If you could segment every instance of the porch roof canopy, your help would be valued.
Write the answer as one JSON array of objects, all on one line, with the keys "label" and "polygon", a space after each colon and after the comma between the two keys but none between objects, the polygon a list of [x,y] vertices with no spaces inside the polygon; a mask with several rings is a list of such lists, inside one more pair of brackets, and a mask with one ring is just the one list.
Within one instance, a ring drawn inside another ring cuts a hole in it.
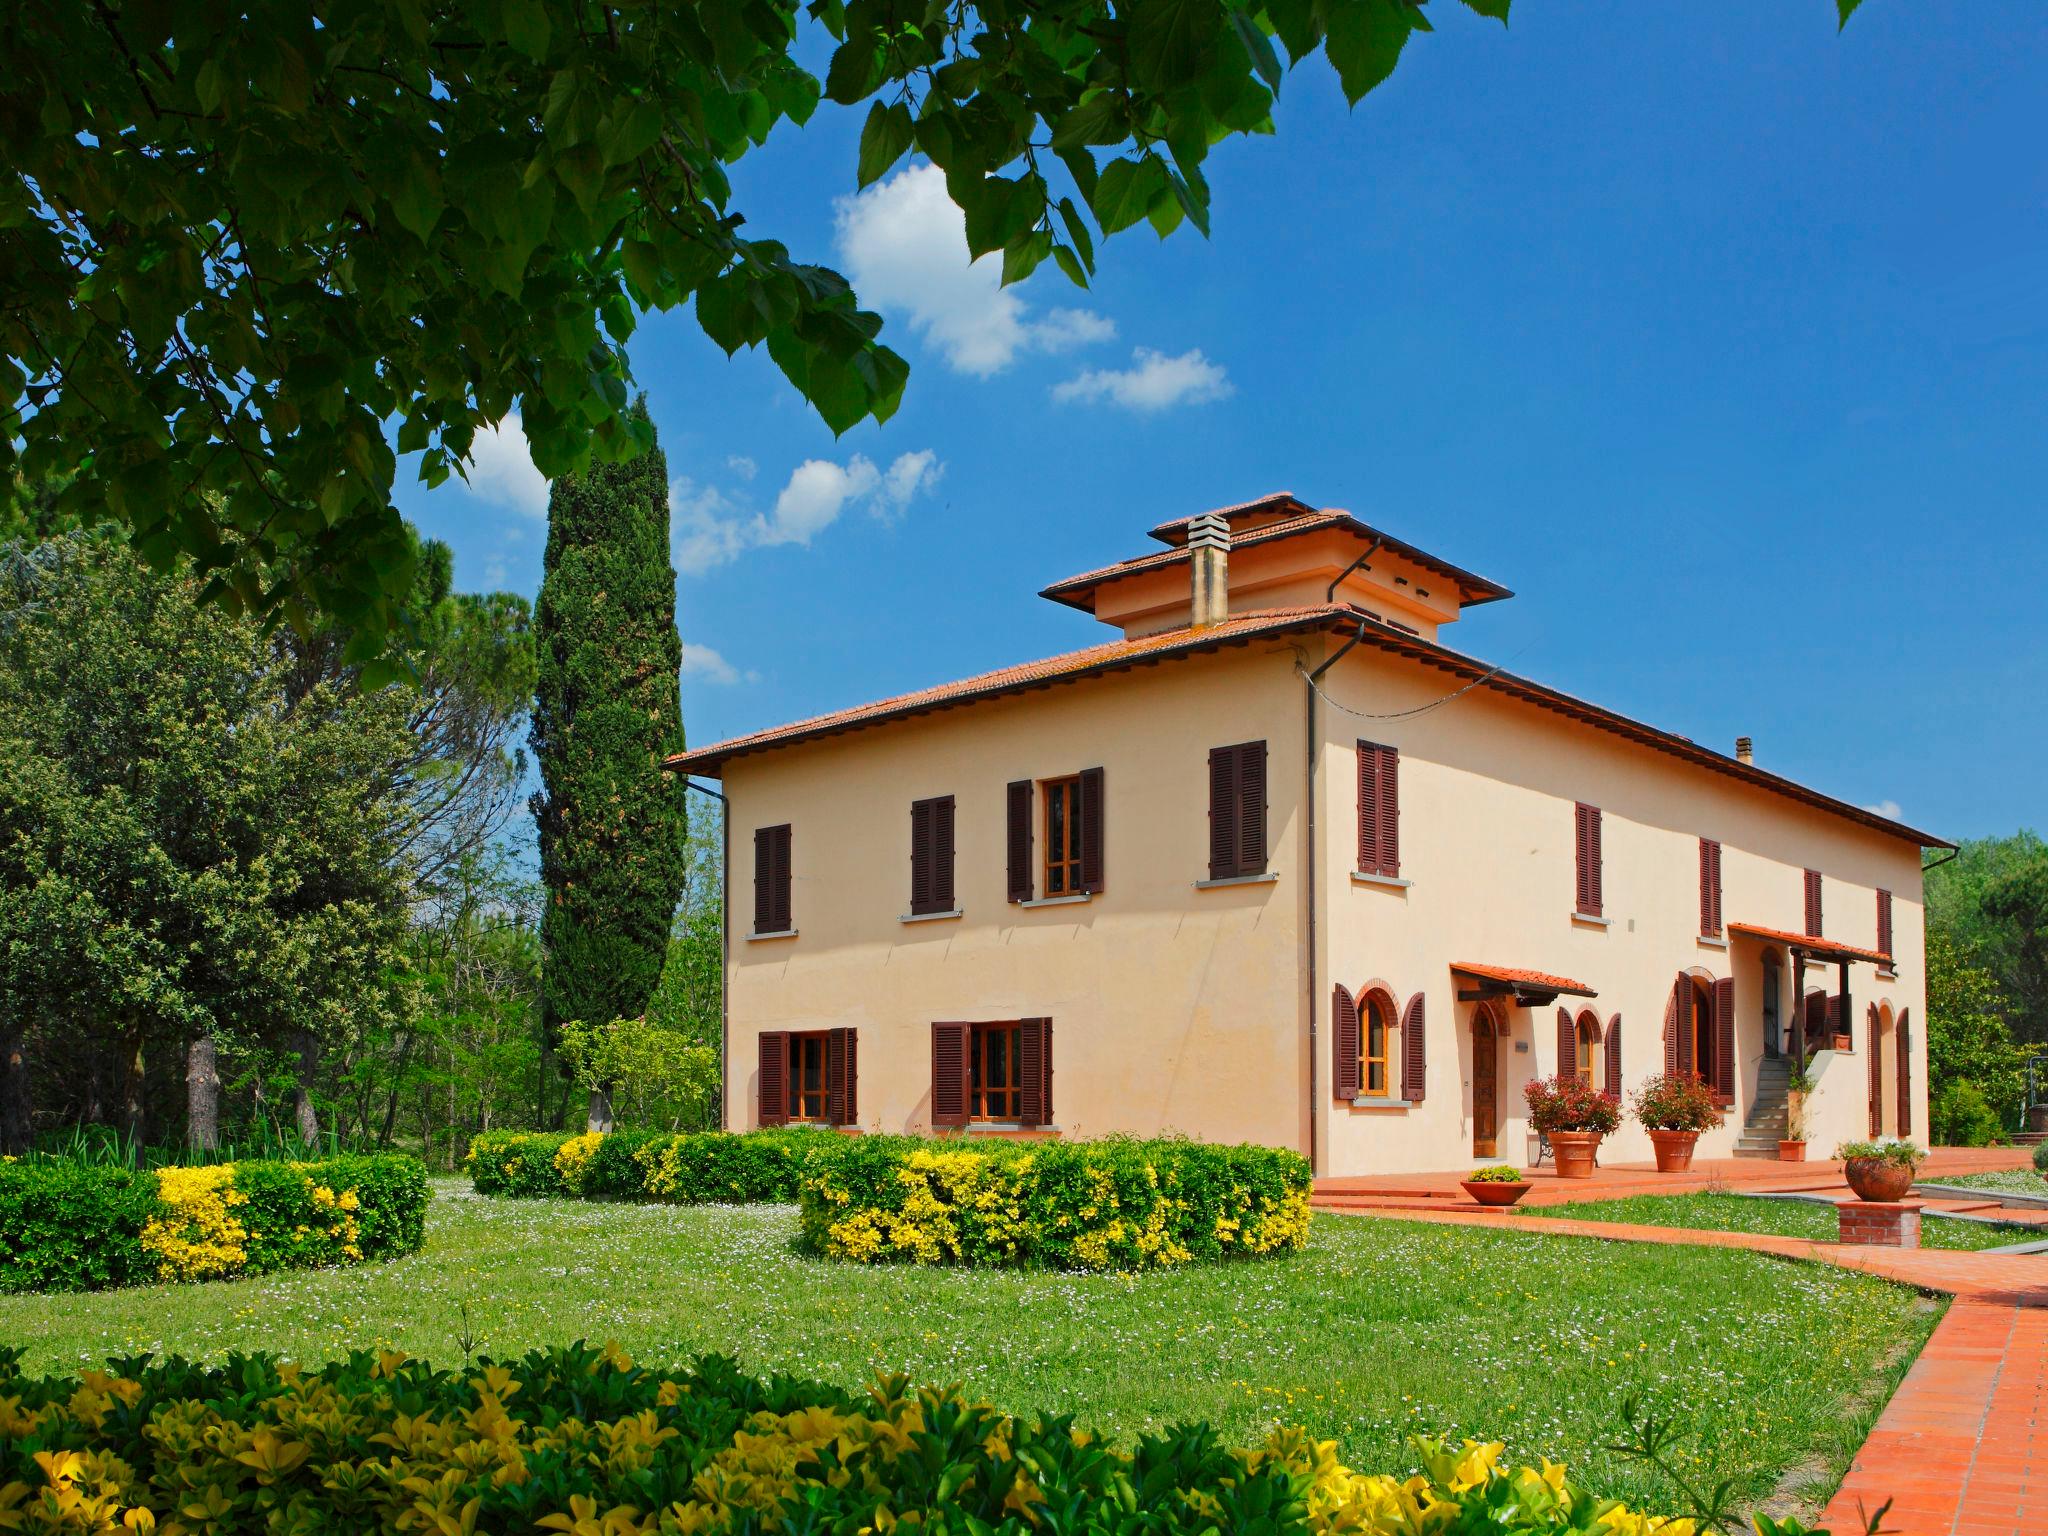
[{"label": "porch roof canopy", "polygon": [[1893,966],[1893,957],[1885,953],[1844,944],[1816,935],[1809,935],[1752,924],[1731,922],[1727,925],[1730,933],[1781,944],[1806,958],[1829,963],[1863,961],[1888,969]]},{"label": "porch roof canopy", "polygon": [[1450,966],[1454,976],[1476,985],[1459,988],[1457,996],[1460,1001],[1475,1001],[1493,998],[1512,998],[1517,1006],[1546,1006],[1562,995],[1593,998],[1598,992],[1579,981],[1538,971],[1465,962],[1455,962]]}]

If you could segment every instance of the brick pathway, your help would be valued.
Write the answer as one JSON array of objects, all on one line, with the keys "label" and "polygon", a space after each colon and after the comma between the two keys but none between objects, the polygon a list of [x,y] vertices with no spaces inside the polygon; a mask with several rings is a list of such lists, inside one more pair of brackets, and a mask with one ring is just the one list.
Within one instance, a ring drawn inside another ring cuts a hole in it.
[{"label": "brick pathway", "polygon": [[1626,1241],[1739,1248],[1834,1264],[1954,1296],[1954,1301],[1884,1411],[1818,1522],[1841,1536],[1861,1536],[1864,1511],[1893,1500],[1884,1530],[1906,1536],[2031,1536],[2048,1531],[2048,1256],[2007,1256],[1952,1251],[1867,1248],[1756,1234],[1701,1231],[1486,1213],[1476,1207],[1424,1209],[1354,1206],[1348,1214],[1455,1224],[1474,1224]]}]

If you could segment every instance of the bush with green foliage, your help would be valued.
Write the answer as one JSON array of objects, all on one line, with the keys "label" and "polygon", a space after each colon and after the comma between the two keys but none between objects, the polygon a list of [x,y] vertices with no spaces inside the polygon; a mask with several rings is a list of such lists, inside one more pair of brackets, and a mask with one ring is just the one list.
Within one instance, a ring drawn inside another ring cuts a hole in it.
[{"label": "bush with green foliage", "polygon": [[429,1184],[417,1158],[368,1154],[305,1162],[258,1160],[200,1166],[168,1166],[149,1171],[41,1157],[0,1163],[0,1292],[87,1290],[164,1281],[217,1279],[394,1257],[417,1250],[423,1239]]},{"label": "bush with green foliage", "polygon": [[0,1519],[11,1529],[57,1532],[425,1530],[647,1533],[926,1531],[1002,1536],[1051,1531],[1104,1536],[1203,1536],[1220,1530],[1278,1536],[1407,1536],[1414,1531],[1486,1531],[1491,1536],[1645,1536],[1652,1530],[1685,1531],[1573,1487],[1561,1467],[1511,1469],[1499,1443],[1415,1441],[1423,1471],[1409,1478],[1353,1471],[1301,1428],[1276,1428],[1254,1449],[1226,1448],[1206,1425],[1179,1425],[1120,1450],[1062,1416],[1010,1417],[950,1389],[916,1388],[903,1376],[880,1377],[866,1394],[779,1375],[763,1382],[712,1356],[683,1373],[642,1369],[616,1349],[573,1345],[453,1371],[367,1349],[312,1370],[256,1354],[210,1369],[179,1358],[122,1360],[75,1378],[22,1376],[18,1350],[0,1349],[0,1402],[8,1405],[8,1433],[0,1436]]},{"label": "bush with green foliage", "polygon": [[806,1244],[827,1256],[861,1262],[1040,1266],[1065,1270],[1137,1270],[1293,1251],[1303,1245],[1308,1234],[1310,1174],[1307,1161],[1292,1151],[1247,1145],[1222,1146],[1175,1139],[964,1144],[858,1137],[840,1157],[805,1178],[799,1210]]},{"label": "bush with green foliage", "polygon": [[857,1142],[893,1138],[859,1138],[824,1129],[799,1127],[739,1133],[669,1133],[638,1131],[580,1134],[512,1132],[487,1132],[474,1140],[468,1161],[473,1184],[479,1194],[536,1197],[571,1197],[679,1203],[795,1203],[805,1174],[846,1153]]},{"label": "bush with green foliage", "polygon": [[1945,1084],[1930,1104],[1931,1139],[1937,1146],[1980,1147],[1992,1145],[2002,1134],[1999,1118],[1975,1083],[1959,1078]]},{"label": "bush with green foliage", "polygon": [[2033,1165],[2036,1171],[2048,1177],[2048,1141],[2036,1145],[2033,1150],[2032,1157]]}]

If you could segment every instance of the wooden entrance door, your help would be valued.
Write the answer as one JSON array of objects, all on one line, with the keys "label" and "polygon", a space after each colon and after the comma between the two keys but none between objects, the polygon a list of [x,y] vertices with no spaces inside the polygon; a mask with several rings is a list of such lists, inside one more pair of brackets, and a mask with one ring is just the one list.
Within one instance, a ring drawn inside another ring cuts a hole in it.
[{"label": "wooden entrance door", "polygon": [[1473,1156],[1490,1158],[1497,1155],[1498,1117],[1498,1068],[1497,1041],[1491,1017],[1482,1007],[1475,1014],[1473,1024],[1473,1065],[1472,1084],[1473,1106]]}]

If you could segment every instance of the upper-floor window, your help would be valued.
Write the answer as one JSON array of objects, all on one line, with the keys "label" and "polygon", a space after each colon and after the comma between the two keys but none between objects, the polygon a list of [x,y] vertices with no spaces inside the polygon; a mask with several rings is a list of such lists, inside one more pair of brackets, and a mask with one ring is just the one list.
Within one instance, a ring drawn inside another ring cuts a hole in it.
[{"label": "upper-floor window", "polygon": [[1603,877],[1602,814],[1600,808],[1579,802],[1575,807],[1576,913],[1597,918],[1603,915]]},{"label": "upper-floor window", "polygon": [[1104,769],[1095,766],[1071,775],[1035,781],[1026,778],[1007,785],[1007,889],[1010,902],[1101,893],[1105,888],[1106,815]]},{"label": "upper-floor window", "polygon": [[1822,877],[1819,871],[1807,868],[1804,872],[1804,932],[1809,935],[1819,935],[1823,934]]},{"label": "upper-floor window", "polygon": [[1703,937],[1719,937],[1723,928],[1722,896],[1722,845],[1716,840],[1701,837],[1699,845],[1700,931]]},{"label": "upper-floor window", "polygon": [[1877,950],[1888,957],[1894,954],[1893,896],[1889,890],[1880,888],[1876,891],[1877,913]]},{"label": "upper-floor window", "polygon": [[1042,781],[1040,788],[1044,803],[1044,894],[1051,896],[1076,893],[1083,889],[1081,852],[1084,815],[1081,803],[1080,778],[1076,775]]},{"label": "upper-floor window", "polygon": [[955,910],[955,800],[951,795],[915,801],[912,806],[911,847],[911,914],[949,913]]},{"label": "upper-floor window", "polygon": [[1213,880],[1265,874],[1266,868],[1266,743],[1262,740],[1211,749],[1209,756],[1209,877]]},{"label": "upper-floor window", "polygon": [[758,934],[782,934],[793,930],[791,854],[791,825],[781,825],[757,828],[755,834],[755,881],[754,932]]},{"label": "upper-floor window", "polygon": [[1400,872],[1398,779],[1400,758],[1396,748],[1360,740],[1357,744],[1357,797],[1358,871],[1396,878]]}]

